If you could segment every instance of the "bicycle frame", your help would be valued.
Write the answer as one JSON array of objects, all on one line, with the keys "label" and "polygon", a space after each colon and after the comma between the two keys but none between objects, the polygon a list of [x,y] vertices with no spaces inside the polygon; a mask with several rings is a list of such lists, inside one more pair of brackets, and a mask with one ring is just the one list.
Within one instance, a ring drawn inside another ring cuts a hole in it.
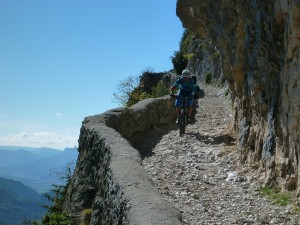
[{"label": "bicycle frame", "polygon": [[188,114],[188,100],[192,99],[193,98],[180,96],[172,94],[170,96],[177,99],[181,99],[182,100],[180,108],[179,121],[179,136],[181,136],[185,133],[186,123],[186,118]]}]

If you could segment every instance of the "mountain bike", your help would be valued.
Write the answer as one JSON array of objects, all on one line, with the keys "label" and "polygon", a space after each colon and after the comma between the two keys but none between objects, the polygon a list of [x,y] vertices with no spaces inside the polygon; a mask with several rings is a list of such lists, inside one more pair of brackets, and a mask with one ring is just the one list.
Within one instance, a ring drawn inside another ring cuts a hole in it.
[{"label": "mountain bike", "polygon": [[185,132],[187,118],[188,112],[188,101],[191,99],[193,99],[193,97],[186,97],[180,96],[173,94],[170,95],[170,96],[177,99],[182,99],[182,103],[180,107],[181,107],[179,115],[179,136],[182,136]]}]

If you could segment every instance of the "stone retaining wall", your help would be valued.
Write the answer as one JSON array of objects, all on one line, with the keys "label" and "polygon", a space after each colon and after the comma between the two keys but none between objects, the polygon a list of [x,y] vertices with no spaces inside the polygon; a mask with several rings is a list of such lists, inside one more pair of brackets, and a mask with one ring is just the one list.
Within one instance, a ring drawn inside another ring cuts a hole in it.
[{"label": "stone retaining wall", "polygon": [[69,186],[65,205],[65,209],[70,213],[73,224],[80,224],[80,223],[97,225],[102,224],[132,224],[141,225],[154,224],[169,225],[182,224],[180,218],[179,212],[166,201],[155,188],[141,164],[141,155],[127,140],[135,135],[143,133],[155,127],[165,125],[175,120],[176,115],[174,107],[174,101],[169,97],[154,99],[148,99],[141,102],[128,109],[120,108],[111,110],[99,115],[87,117],[83,122],[80,134],[79,143],[79,155],[74,175]]}]

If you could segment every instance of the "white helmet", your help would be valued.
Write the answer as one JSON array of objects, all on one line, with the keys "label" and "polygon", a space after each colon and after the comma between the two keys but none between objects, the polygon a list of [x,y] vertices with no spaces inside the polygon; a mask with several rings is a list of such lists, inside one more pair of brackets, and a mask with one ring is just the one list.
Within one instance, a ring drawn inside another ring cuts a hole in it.
[{"label": "white helmet", "polygon": [[190,71],[186,69],[187,70],[183,70],[182,72],[182,76],[190,76]]}]

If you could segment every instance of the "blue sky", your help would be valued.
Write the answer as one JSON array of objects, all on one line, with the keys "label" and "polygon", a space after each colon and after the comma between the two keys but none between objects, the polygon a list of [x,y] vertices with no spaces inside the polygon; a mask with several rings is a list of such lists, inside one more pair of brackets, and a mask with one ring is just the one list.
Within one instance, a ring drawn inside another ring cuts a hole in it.
[{"label": "blue sky", "polygon": [[0,129],[0,145],[11,145],[37,147],[51,147],[61,149],[68,147],[78,146],[77,142],[82,121],[86,116],[95,115],[120,105],[112,102],[112,95],[120,81],[132,75],[137,76],[145,69],[150,68],[157,72],[166,71],[173,67],[170,58],[179,47],[179,42],[183,32],[182,24],[176,15],[176,0],[108,0],[15,0],[0,0]]}]

